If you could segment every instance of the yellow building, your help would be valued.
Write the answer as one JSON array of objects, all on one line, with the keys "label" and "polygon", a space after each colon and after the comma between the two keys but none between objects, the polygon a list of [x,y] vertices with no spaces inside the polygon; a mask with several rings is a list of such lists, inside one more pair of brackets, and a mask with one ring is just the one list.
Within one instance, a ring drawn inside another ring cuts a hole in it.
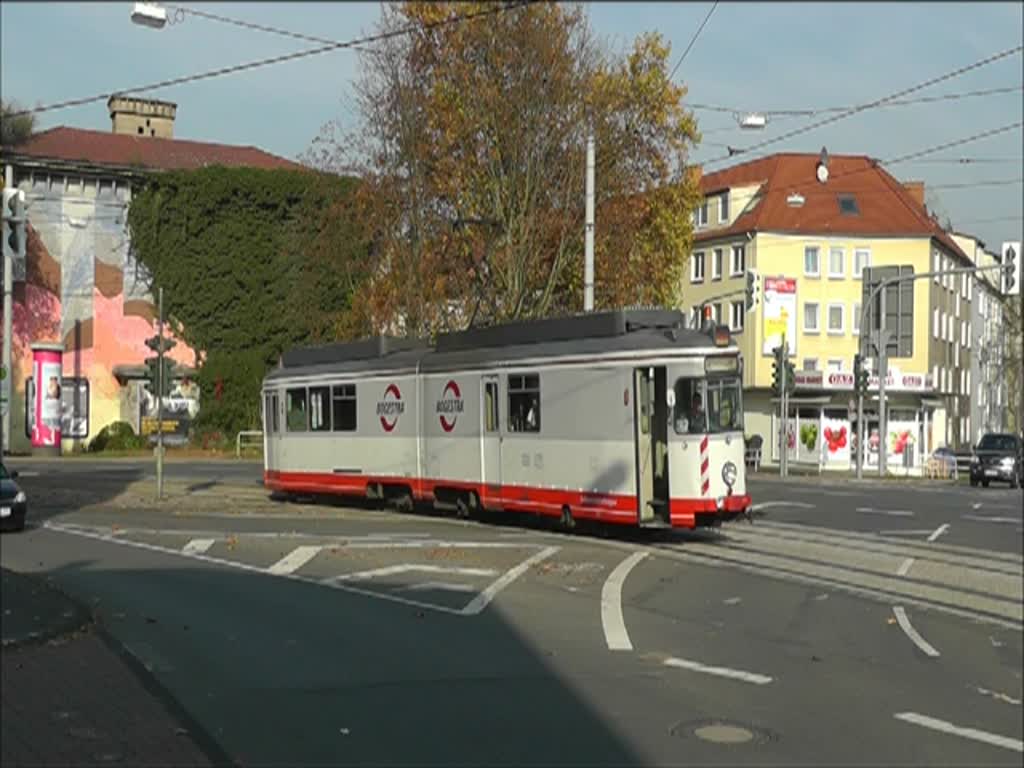
[{"label": "yellow building", "polygon": [[[830,156],[822,173],[817,154],[776,154],[703,176],[704,203],[695,211],[695,244],[682,291],[684,306],[695,320],[700,307],[708,305],[715,320],[730,327],[743,354],[747,434],[763,437],[765,462],[779,460],[779,404],[771,393],[773,351],[784,331],[796,373],[787,440],[790,462],[848,470],[853,460],[853,359],[859,344],[863,267],[903,266],[918,273],[971,265],[970,258],[925,210],[923,183],[900,183],[874,161],[865,156]],[[908,349],[902,357],[890,356],[887,383],[888,423],[888,465],[892,471],[917,474],[932,451],[943,445],[958,447],[969,442],[970,330],[972,280],[959,276],[916,280],[904,294],[900,317]],[[877,377],[872,376],[865,408],[869,436],[866,467],[877,467],[879,446]],[[760,302],[749,314],[744,307],[745,276],[748,268],[760,275]]]}]

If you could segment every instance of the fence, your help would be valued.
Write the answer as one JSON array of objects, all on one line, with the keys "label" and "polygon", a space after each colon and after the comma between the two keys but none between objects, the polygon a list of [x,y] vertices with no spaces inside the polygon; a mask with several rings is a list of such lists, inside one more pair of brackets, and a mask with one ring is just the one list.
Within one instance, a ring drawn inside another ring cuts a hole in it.
[{"label": "fence", "polygon": [[240,431],[236,436],[236,458],[240,458],[242,449],[243,437],[252,438],[259,438],[258,446],[261,451],[263,447],[262,442],[263,435],[262,431]]}]

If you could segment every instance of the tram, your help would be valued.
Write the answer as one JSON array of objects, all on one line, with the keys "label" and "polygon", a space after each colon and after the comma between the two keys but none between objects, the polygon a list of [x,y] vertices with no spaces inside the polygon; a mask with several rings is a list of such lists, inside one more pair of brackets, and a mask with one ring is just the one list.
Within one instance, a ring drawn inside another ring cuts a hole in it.
[{"label": "tram", "polygon": [[583,519],[640,527],[713,527],[751,511],[745,476],[741,356],[726,327],[687,328],[686,316],[676,310],[646,309],[602,312],[553,319],[512,323],[442,335],[433,342],[387,337],[287,351],[263,382],[264,485],[281,495],[335,495],[385,500],[396,508],[410,510],[420,502],[468,516],[480,510],[558,516],[567,527]]}]

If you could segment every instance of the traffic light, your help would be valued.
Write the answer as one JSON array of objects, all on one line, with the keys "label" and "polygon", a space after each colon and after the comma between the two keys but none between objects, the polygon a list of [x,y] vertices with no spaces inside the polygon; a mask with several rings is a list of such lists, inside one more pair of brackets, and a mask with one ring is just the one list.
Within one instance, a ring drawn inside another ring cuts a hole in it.
[{"label": "traffic light", "polygon": [[757,271],[753,269],[746,269],[746,276],[745,310],[749,312],[760,304],[761,296],[761,288],[760,277]]},{"label": "traffic light", "polygon": [[156,335],[145,340],[145,345],[158,354],[145,359],[146,377],[150,390],[154,396],[166,397],[170,394],[174,363],[170,358],[166,357],[166,353],[177,344],[173,339]]},{"label": "traffic light", "polygon": [[25,258],[26,236],[25,196],[21,189],[4,187],[3,192],[3,211],[4,227],[3,240],[4,257],[21,260]]},{"label": "traffic light", "polygon": [[786,390],[787,394],[792,394],[795,390],[795,367],[792,361],[787,358],[784,363],[786,372]]},{"label": "traffic light", "polygon": [[778,346],[773,349],[772,378],[772,391],[775,396],[780,396],[782,391],[782,379],[785,363],[783,348]]},{"label": "traffic light", "polygon": [[1003,268],[1002,272],[1003,278],[1003,284],[1002,291],[1004,295],[1019,295],[1021,278],[1020,252],[1021,242],[1005,242],[1003,246],[1002,258]]},{"label": "traffic light", "polygon": [[853,369],[854,377],[854,390],[856,394],[864,395],[867,391],[868,385],[868,373],[864,365],[863,359],[860,353],[856,353],[854,359]]}]

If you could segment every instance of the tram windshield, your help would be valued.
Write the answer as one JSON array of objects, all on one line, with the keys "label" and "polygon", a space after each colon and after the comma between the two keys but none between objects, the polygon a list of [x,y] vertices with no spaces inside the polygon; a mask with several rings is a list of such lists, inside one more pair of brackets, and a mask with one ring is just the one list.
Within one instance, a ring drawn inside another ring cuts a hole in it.
[{"label": "tram windshield", "polygon": [[728,432],[742,432],[744,428],[740,378],[736,376],[705,378],[679,377],[674,384],[675,402],[673,416],[673,426],[677,434],[712,434]]}]

